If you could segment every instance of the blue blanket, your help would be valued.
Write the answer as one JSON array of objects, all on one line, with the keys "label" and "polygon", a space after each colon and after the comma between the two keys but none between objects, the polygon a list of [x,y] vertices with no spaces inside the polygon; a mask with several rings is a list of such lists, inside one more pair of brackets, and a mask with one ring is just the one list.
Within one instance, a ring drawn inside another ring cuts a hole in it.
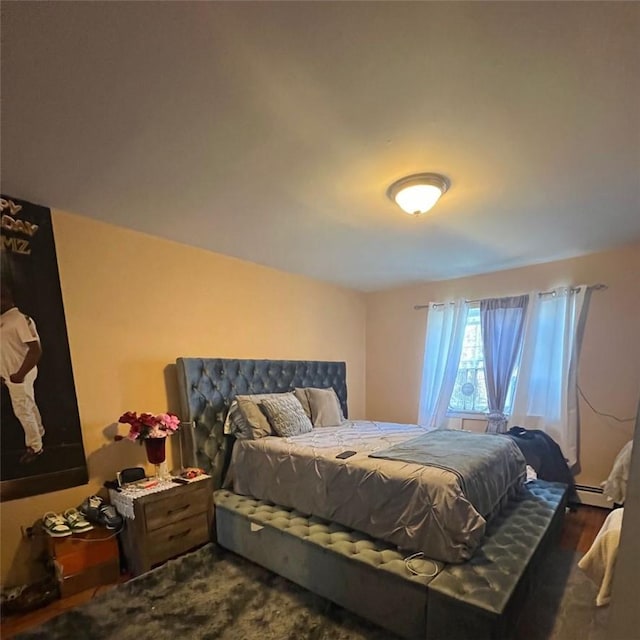
[{"label": "blue blanket", "polygon": [[521,484],[526,476],[526,463],[520,451],[511,439],[502,435],[482,434],[456,430],[436,430],[429,433],[383,450],[371,453],[370,457],[408,462],[441,469],[451,472],[457,477],[463,494],[482,516],[486,517],[491,514],[514,483]]}]

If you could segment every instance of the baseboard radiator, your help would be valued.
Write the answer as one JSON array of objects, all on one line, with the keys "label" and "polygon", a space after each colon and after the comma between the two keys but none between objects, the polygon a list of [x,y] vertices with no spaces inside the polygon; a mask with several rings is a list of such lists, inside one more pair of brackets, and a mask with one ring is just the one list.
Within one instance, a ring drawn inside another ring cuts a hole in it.
[{"label": "baseboard radiator", "polygon": [[613,507],[613,503],[607,500],[603,494],[603,491],[601,487],[597,487],[586,485],[576,484],[576,490],[581,503],[587,505],[611,509]]}]

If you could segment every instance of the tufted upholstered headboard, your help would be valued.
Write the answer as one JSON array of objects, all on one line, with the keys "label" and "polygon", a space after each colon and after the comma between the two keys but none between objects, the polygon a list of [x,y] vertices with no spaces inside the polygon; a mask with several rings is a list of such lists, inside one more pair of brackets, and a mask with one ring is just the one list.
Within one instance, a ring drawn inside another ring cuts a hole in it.
[{"label": "tufted upholstered headboard", "polygon": [[344,415],[348,415],[347,408],[346,364],[342,362],[272,360],[250,360],[211,358],[178,358],[176,362],[182,420],[191,424],[180,429],[184,465],[201,467],[214,478],[214,487],[220,488],[230,459],[233,437],[224,435],[223,426],[231,402],[239,394],[286,392],[298,387],[334,388],[340,401]]}]

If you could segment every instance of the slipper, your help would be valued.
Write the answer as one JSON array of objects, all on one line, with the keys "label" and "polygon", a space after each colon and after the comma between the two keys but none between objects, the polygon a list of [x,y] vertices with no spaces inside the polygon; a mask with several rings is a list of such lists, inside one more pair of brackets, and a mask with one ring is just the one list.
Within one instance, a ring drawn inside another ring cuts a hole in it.
[{"label": "slipper", "polygon": [[46,512],[42,518],[43,526],[46,532],[52,537],[63,537],[71,535],[72,531],[65,521],[62,515],[51,512]]},{"label": "slipper", "polygon": [[71,508],[64,511],[63,515],[66,523],[73,532],[78,532],[79,533],[88,531],[93,529],[93,525],[85,519],[84,515],[74,508]]}]

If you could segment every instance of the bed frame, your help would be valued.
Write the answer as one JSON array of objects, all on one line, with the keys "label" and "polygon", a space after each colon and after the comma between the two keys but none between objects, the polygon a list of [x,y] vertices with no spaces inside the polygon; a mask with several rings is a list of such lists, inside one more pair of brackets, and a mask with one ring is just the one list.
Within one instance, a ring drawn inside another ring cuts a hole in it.
[{"label": "bed frame", "polygon": [[533,587],[540,563],[559,536],[566,503],[566,485],[537,481],[529,485],[489,524],[484,541],[470,561],[459,565],[439,565],[437,576],[415,577],[406,568],[403,554],[397,549],[352,530],[284,507],[220,490],[230,458],[234,438],[223,434],[224,421],[230,405],[237,394],[285,392],[297,387],[334,387],[347,417],[346,365],[342,362],[222,359],[218,358],[178,358],[177,363],[182,419],[192,426],[181,430],[184,463],[205,469],[214,478],[217,543],[406,638],[495,640],[509,637],[516,624],[522,602]]},{"label": "bed frame", "polygon": [[220,488],[229,463],[234,437],[224,435],[224,422],[231,403],[236,395],[286,392],[298,387],[334,388],[338,396],[344,416],[348,418],[346,372],[346,364],[342,362],[272,360],[248,360],[213,358],[178,358],[176,362],[182,420],[191,424],[191,428],[180,430],[184,465],[200,467],[214,478],[214,488]]}]

